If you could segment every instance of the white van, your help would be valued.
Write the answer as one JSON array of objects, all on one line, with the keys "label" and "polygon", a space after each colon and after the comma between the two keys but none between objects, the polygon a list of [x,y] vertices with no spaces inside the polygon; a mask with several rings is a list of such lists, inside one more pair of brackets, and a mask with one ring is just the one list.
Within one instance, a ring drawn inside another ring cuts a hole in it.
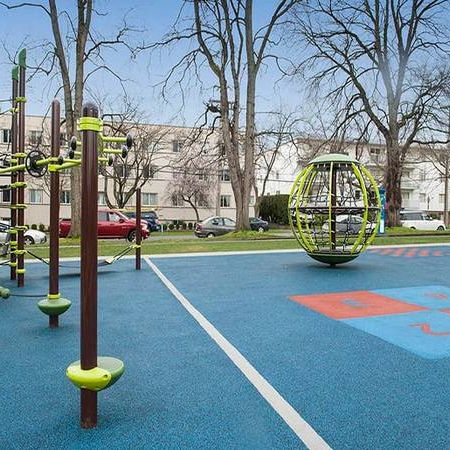
[{"label": "white van", "polygon": [[446,228],[444,222],[440,220],[434,219],[422,211],[400,211],[400,219],[402,226],[412,229],[423,230],[431,230],[444,231]]}]

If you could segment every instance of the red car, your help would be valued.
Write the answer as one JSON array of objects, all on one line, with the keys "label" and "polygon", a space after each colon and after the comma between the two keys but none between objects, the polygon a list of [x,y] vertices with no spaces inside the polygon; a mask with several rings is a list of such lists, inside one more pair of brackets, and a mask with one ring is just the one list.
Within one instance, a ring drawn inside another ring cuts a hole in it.
[{"label": "red car", "polygon": [[[128,218],[121,211],[106,209],[99,209],[98,214],[98,239],[115,239],[126,238],[131,242],[135,240],[136,232],[136,220]],[[61,219],[59,226],[59,237],[67,237],[70,229],[71,223],[70,219]],[[149,234],[147,223],[144,220],[141,224],[141,235],[143,239],[147,238]]]}]

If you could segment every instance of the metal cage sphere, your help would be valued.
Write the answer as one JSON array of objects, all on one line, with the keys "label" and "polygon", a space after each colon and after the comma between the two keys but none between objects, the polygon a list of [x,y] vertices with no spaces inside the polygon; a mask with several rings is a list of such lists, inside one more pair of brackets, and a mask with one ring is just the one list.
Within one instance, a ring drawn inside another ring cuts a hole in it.
[{"label": "metal cage sphere", "polygon": [[370,245],[378,230],[381,208],[380,196],[375,180],[368,170],[358,161],[343,154],[326,154],[313,159],[297,177],[292,187],[289,199],[289,217],[291,228],[300,244],[311,258],[332,265],[348,262],[355,258]]}]

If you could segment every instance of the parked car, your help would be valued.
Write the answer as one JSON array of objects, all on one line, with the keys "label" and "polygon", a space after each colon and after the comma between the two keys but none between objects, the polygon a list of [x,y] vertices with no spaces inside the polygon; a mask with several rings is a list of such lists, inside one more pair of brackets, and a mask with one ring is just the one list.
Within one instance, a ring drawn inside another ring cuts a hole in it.
[{"label": "parked car", "polygon": [[[129,218],[121,212],[117,210],[103,209],[99,209],[98,214],[98,239],[117,239],[124,238],[131,242],[135,240],[136,234],[136,223],[135,219]],[[60,221],[59,232],[60,237],[67,237],[70,229],[71,221],[70,219],[63,219]],[[149,233],[147,224],[144,221],[141,225],[141,235],[144,239],[148,237]]]},{"label": "parked car", "polygon": [[[46,234],[38,230],[29,229],[24,232],[24,240],[25,244],[32,244],[45,243],[47,240]],[[0,224],[0,244],[4,244],[9,241],[10,230],[10,226],[9,222],[1,221]]]},{"label": "parked car", "polygon": [[235,221],[231,219],[223,217],[210,217],[197,224],[196,225],[194,233],[198,238],[204,237],[211,238],[217,236],[223,235],[230,232],[234,231],[236,227]]},{"label": "parked car", "polygon": [[[336,215],[336,232],[342,234],[348,233],[349,234],[358,234],[361,228],[363,220],[360,216],[354,215],[344,214],[346,215]],[[322,231],[328,233],[329,231],[329,224],[327,220],[322,226]],[[366,226],[371,227],[371,223]]]},{"label": "parked car", "polygon": [[249,219],[250,221],[250,226],[252,230],[257,231],[262,233],[263,232],[268,231],[269,227],[269,226],[268,222],[261,219],[259,218],[253,217]]},{"label": "parked car", "polygon": [[[141,220],[146,222],[148,226],[149,231],[152,232],[157,231],[161,231],[161,225],[158,218],[157,213],[154,211],[147,211],[141,213]],[[134,220],[136,216],[135,211],[125,211],[122,213],[128,217],[129,218],[133,218]]]},{"label": "parked car", "polygon": [[420,230],[431,230],[444,231],[446,228],[444,222],[441,220],[434,219],[423,211],[410,211],[404,210],[400,212],[400,221],[403,227]]}]

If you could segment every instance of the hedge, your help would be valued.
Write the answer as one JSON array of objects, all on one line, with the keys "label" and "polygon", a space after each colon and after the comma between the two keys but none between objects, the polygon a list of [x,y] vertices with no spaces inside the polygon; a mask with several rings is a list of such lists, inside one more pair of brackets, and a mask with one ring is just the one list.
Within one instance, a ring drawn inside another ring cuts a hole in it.
[{"label": "hedge", "polygon": [[278,195],[274,195],[266,196],[262,197],[260,208],[260,217],[268,222],[275,223],[283,225],[287,225],[289,223],[288,214],[288,205],[289,195],[285,194],[280,194]]}]

